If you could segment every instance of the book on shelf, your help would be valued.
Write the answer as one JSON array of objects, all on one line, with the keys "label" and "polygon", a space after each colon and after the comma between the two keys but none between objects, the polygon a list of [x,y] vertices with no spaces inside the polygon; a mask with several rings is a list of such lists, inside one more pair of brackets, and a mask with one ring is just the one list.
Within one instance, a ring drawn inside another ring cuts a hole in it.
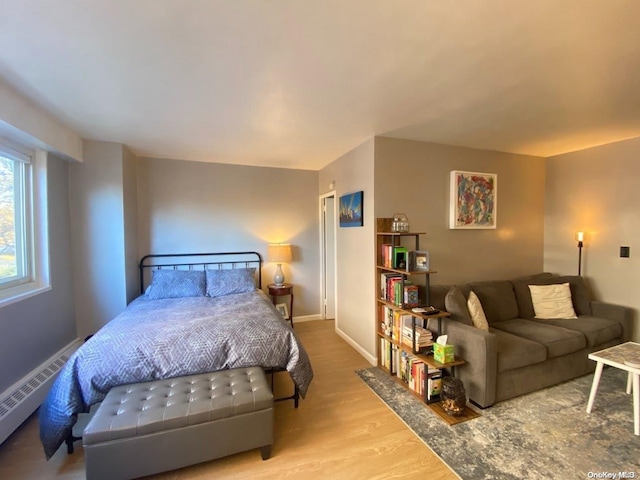
[{"label": "book on shelf", "polygon": [[[412,315],[404,314],[402,316],[402,340],[403,344],[409,346],[413,349],[420,349],[431,346],[434,342],[433,337],[433,333],[429,330],[419,325],[414,325],[414,318]],[[414,331],[415,333],[415,343],[414,340]]]},{"label": "book on shelf", "polygon": [[395,375],[397,372],[397,368],[399,364],[399,351],[398,346],[394,344],[383,338],[380,338],[380,364],[384,367],[388,369],[390,373]]},{"label": "book on shelf", "polygon": [[431,400],[440,395],[441,391],[442,381],[442,373],[438,370],[432,373],[429,369],[429,375],[427,383],[427,400]]},{"label": "book on shelf", "polygon": [[401,274],[394,273],[390,273],[386,272],[381,274],[380,294],[383,300],[391,302],[395,294],[395,283],[401,282],[402,278]]},{"label": "book on shelf", "polygon": [[408,307],[414,307],[420,305],[419,296],[419,288],[417,285],[409,284],[410,285],[405,285],[404,289],[403,300],[404,305]]},{"label": "book on shelf", "polygon": [[408,251],[406,247],[398,246],[394,246],[392,250],[392,268],[401,269],[406,269],[407,263]]},{"label": "book on shelf", "polygon": [[381,255],[382,253],[382,266],[389,268],[392,268],[392,257],[393,245],[389,244],[383,244],[381,248],[382,248]]},{"label": "book on shelf", "polygon": [[417,357],[402,351],[400,353],[399,366],[397,376],[412,390],[421,395],[424,395],[425,375],[425,363]]}]

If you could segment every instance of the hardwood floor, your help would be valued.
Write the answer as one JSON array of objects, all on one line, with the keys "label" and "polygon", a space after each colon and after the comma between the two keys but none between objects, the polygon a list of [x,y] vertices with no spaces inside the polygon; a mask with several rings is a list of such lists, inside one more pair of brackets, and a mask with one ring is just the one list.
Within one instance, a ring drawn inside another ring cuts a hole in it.
[{"label": "hardwood floor", "polygon": [[[277,403],[275,410],[275,442],[270,460],[262,461],[258,449],[148,478],[170,480],[217,478],[268,479],[354,479],[427,478],[434,480],[459,478],[355,375],[354,370],[370,365],[335,333],[333,321],[313,321],[296,324],[295,329],[310,355],[315,375],[306,399],[301,401],[299,409],[294,409],[291,401]],[[10,437],[0,447],[0,479],[85,479],[82,443],[76,441],[76,453],[68,456],[63,446],[50,461],[46,461],[39,441],[37,416],[33,415]],[[287,373],[276,374],[276,396],[286,393],[292,387]]]}]

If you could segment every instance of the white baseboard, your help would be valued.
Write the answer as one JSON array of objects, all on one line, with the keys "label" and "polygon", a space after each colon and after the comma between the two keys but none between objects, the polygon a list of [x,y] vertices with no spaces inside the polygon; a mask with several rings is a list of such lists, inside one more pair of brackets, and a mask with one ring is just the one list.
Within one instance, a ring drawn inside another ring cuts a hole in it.
[{"label": "white baseboard", "polygon": [[80,339],[76,339],[48,359],[0,394],[0,443],[5,441],[40,405],[44,400],[55,378],[70,355],[83,343]]},{"label": "white baseboard", "polygon": [[373,366],[377,365],[377,358],[371,355],[356,342],[348,335],[337,327],[336,328],[336,333],[342,338],[359,353]]},{"label": "white baseboard", "polygon": [[296,322],[297,323],[305,322],[309,321],[320,320],[322,319],[320,314],[313,314],[315,315],[298,316],[294,316],[293,318],[294,326]]}]

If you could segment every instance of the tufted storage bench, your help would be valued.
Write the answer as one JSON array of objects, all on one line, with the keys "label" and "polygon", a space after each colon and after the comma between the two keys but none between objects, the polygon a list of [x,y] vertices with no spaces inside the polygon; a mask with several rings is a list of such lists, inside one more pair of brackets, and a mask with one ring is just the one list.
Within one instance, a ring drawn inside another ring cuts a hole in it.
[{"label": "tufted storage bench", "polygon": [[83,432],[87,480],[128,479],[171,470],[260,447],[263,460],[269,458],[273,441],[273,396],[261,367],[249,367],[121,386],[112,388]]}]

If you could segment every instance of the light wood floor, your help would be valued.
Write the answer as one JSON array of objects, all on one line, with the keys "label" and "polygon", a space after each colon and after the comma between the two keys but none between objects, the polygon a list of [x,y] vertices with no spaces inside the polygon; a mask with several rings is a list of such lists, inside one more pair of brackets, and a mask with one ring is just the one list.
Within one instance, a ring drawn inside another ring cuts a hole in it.
[{"label": "light wood floor", "polygon": [[[355,374],[354,370],[371,365],[335,333],[333,321],[313,321],[296,324],[295,329],[310,355],[315,375],[306,399],[302,400],[298,409],[294,409],[291,401],[277,403],[275,410],[275,441],[271,459],[261,461],[259,449],[148,478],[174,480],[215,478],[262,479],[354,479],[427,478],[434,480],[458,478]],[[37,416],[33,415],[10,437],[0,447],[0,479],[85,479],[82,443],[77,441],[74,455],[67,455],[63,446],[50,461],[46,461],[39,441]],[[291,386],[287,373],[279,373],[276,379],[276,395],[283,393]]]}]

